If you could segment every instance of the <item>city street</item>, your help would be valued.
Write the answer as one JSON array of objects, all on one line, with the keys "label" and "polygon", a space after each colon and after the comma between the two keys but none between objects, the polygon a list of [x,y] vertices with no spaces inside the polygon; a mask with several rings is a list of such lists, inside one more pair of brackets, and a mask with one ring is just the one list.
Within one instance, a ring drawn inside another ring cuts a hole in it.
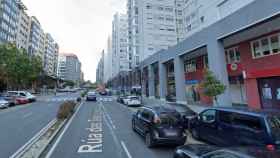
[{"label": "city street", "polygon": [[114,99],[99,98],[97,102],[85,102],[79,107],[77,112],[65,127],[45,157],[50,158],[59,158],[63,157],[72,158],[85,158],[89,157],[102,158],[112,157],[119,158],[143,158],[145,155],[145,158],[171,158],[175,147],[157,147],[150,150],[145,144],[144,139],[134,132],[131,127],[131,117],[135,108],[127,108],[127,107],[118,103]]},{"label": "city street", "polygon": [[12,155],[23,146],[43,128],[56,117],[56,114],[60,104],[64,101],[69,100],[74,100],[80,95],[77,93],[73,93],[69,94],[63,93],[56,96],[41,96],[36,99],[39,101],[32,103],[18,106],[3,110],[0,110],[0,125],[1,129],[0,134],[0,148],[1,158],[6,158]]}]

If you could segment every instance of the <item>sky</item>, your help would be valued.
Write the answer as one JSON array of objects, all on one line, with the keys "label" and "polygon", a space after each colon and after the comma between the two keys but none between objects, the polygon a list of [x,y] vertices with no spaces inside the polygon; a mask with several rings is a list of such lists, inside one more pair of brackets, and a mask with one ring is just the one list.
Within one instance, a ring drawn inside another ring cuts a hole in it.
[{"label": "sky", "polygon": [[58,43],[60,46],[60,53],[73,53],[77,55],[82,64],[82,69],[85,74],[85,79],[88,80],[95,81],[96,77],[96,70],[99,59],[100,59],[102,50],[105,49],[108,37],[111,33],[112,27],[112,21],[114,13],[118,12],[125,13],[126,0],[21,0],[27,6],[29,15],[32,16],[36,16],[40,22],[45,32],[49,32]]}]

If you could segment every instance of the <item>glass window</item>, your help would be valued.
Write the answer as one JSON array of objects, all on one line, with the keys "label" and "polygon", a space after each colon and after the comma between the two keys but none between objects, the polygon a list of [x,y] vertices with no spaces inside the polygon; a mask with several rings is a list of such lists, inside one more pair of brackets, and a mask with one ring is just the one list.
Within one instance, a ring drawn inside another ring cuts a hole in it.
[{"label": "glass window", "polygon": [[201,118],[203,122],[207,123],[211,123],[215,122],[216,116],[216,110],[208,110],[206,111],[201,114]]},{"label": "glass window", "polygon": [[233,124],[240,127],[245,128],[251,129],[254,130],[258,130],[258,131],[262,130],[262,127],[260,118],[252,116],[245,115],[241,114],[235,114],[233,118]]},{"label": "glass window", "polygon": [[202,156],[202,158],[243,158],[239,156],[230,152],[222,151],[216,151],[209,154],[205,154],[207,155]]},{"label": "glass window", "polygon": [[226,60],[228,64],[239,63],[241,60],[239,49],[236,47],[232,47],[234,48],[230,48],[226,50],[225,49],[226,55]]},{"label": "glass window", "polygon": [[270,53],[269,42],[267,38],[263,39],[262,38],[261,42],[263,53],[263,55],[269,55]]},{"label": "glass window", "polygon": [[231,124],[232,118],[233,113],[224,111],[219,111],[219,120],[224,123],[229,124]]},{"label": "glass window", "polygon": [[277,140],[275,141],[280,141],[280,117],[278,116],[272,116],[268,118],[268,122],[270,127],[271,128],[273,137]]},{"label": "glass window", "polygon": [[279,53],[280,46],[279,39],[278,35],[275,35],[270,38],[271,42],[271,46],[273,54],[274,53]]},{"label": "glass window", "polygon": [[252,46],[253,52],[253,56],[256,57],[260,57],[262,55],[260,47],[259,41],[254,41],[256,42],[253,42]]}]

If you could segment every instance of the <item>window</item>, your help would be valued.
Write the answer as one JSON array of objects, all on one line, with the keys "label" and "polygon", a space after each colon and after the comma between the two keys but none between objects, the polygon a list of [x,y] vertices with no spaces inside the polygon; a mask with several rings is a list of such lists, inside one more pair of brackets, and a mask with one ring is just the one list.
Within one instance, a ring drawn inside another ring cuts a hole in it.
[{"label": "window", "polygon": [[251,116],[240,114],[235,114],[233,118],[233,125],[238,126],[244,128],[255,130],[262,130],[261,120],[257,117]]},{"label": "window", "polygon": [[215,122],[216,116],[216,110],[208,110],[206,111],[201,114],[201,118],[203,122],[207,123],[211,123]]},{"label": "window", "polygon": [[185,72],[190,73],[191,72],[195,72],[197,68],[196,64],[196,60],[194,59],[186,61],[185,66]]},{"label": "window", "polygon": [[224,123],[229,124],[231,124],[232,119],[232,115],[234,115],[230,112],[223,111],[219,111],[219,120]]},{"label": "window", "polygon": [[272,35],[255,41],[251,42],[251,47],[253,58],[257,58],[271,55],[280,53],[280,45],[279,34],[275,34],[277,35]]},{"label": "window", "polygon": [[228,64],[239,63],[241,59],[240,57],[240,53],[237,47],[233,47],[235,48],[230,48],[226,50],[225,49],[226,55],[226,59]]},{"label": "window", "polygon": [[209,153],[211,154],[207,154],[203,156],[201,157],[203,158],[243,158],[233,153],[224,151],[216,151],[214,152]]},{"label": "window", "polygon": [[149,120],[151,119],[150,111],[145,109],[144,109],[142,113],[141,114],[142,118]]}]

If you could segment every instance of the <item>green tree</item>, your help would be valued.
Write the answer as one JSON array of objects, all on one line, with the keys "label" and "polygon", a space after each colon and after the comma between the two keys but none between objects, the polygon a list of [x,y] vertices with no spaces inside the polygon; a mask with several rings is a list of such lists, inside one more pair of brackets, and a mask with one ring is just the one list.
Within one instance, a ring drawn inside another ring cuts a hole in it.
[{"label": "green tree", "polygon": [[39,76],[43,69],[42,68],[42,63],[40,59],[40,58],[34,56],[30,56],[23,50],[18,50],[15,44],[3,44],[5,45],[0,45],[0,57],[1,55],[0,62],[0,80],[1,82],[6,84],[11,88],[26,88],[28,87],[39,78]]},{"label": "green tree", "polygon": [[212,71],[206,69],[204,77],[204,81],[202,82],[202,86],[204,90],[204,93],[206,96],[214,98],[215,101],[218,105],[218,101],[217,96],[218,96],[224,93],[226,89],[226,87],[225,85],[221,83],[221,81],[217,79],[215,75],[214,75]]}]

